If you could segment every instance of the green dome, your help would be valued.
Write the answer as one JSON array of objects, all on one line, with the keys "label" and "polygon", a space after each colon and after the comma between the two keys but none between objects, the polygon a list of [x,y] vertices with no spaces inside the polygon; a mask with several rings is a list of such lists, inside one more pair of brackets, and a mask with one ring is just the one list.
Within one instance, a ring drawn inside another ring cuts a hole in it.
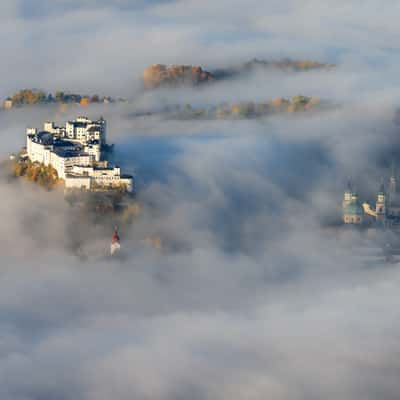
[{"label": "green dome", "polygon": [[364,213],[363,208],[357,203],[350,203],[345,207],[344,212],[345,214],[358,215],[363,215]]}]

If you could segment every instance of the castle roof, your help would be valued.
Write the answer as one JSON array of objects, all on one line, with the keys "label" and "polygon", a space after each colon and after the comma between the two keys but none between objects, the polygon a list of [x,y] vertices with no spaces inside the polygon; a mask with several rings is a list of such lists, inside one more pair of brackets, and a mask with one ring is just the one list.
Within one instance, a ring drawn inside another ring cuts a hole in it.
[{"label": "castle roof", "polygon": [[40,144],[47,145],[52,145],[54,141],[54,139],[53,135],[47,132],[43,131],[36,133],[33,138],[33,141]]},{"label": "castle roof", "polygon": [[88,154],[80,150],[76,149],[70,149],[61,147],[57,147],[52,151],[60,157],[66,158],[84,156],[88,156]]},{"label": "castle roof", "polygon": [[89,132],[95,132],[99,131],[100,127],[99,129],[99,126],[90,126],[88,129]]},{"label": "castle roof", "polygon": [[87,122],[75,121],[69,121],[70,124],[73,125],[78,128],[79,127],[85,128],[88,124]]}]

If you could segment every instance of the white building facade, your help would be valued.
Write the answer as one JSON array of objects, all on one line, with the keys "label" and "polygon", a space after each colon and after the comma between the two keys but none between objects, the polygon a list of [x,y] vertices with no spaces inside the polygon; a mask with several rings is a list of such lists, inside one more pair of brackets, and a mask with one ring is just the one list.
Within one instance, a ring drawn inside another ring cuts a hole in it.
[{"label": "white building facade", "polygon": [[126,175],[122,175],[119,167],[110,167],[107,161],[102,160],[102,145],[106,145],[105,138],[106,122],[102,119],[93,122],[85,117],[80,117],[73,121],[67,122],[66,127],[58,127],[52,122],[45,122],[44,131],[39,132],[34,128],[27,128],[26,133],[26,143],[27,155],[32,162],[42,163],[47,166],[51,165],[57,172],[59,178],[65,180],[65,189],[103,190],[118,189],[133,192],[133,177]]},{"label": "white building facade", "polygon": [[77,119],[72,121],[68,121],[65,126],[65,137],[71,140],[77,141],[82,144],[86,144],[93,141],[97,141],[101,144],[106,144],[106,121],[102,118],[96,121],[92,121],[86,117],[78,117]]}]

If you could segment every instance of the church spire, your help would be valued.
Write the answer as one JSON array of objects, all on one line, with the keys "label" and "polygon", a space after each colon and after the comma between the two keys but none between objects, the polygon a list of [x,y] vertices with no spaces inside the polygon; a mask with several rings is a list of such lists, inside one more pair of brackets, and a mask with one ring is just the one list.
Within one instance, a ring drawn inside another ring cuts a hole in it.
[{"label": "church spire", "polygon": [[379,196],[379,194],[384,195],[386,194],[385,189],[385,181],[383,177],[381,177],[380,182],[378,194]]},{"label": "church spire", "polygon": [[382,181],[380,186],[380,190],[377,195],[376,206],[376,212],[377,220],[384,221],[386,216],[386,198],[384,184],[382,179]]},{"label": "church spire", "polygon": [[394,159],[392,159],[391,164],[391,176],[394,177],[396,176],[396,165]]},{"label": "church spire", "polygon": [[394,160],[392,160],[391,167],[391,175],[389,181],[389,191],[392,195],[396,193],[397,187],[396,172],[396,168]]}]

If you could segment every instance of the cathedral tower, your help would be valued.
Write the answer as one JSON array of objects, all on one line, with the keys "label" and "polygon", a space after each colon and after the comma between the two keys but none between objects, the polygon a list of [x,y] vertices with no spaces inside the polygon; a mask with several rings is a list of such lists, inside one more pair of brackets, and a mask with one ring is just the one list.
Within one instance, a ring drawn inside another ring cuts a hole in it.
[{"label": "cathedral tower", "polygon": [[351,203],[352,199],[352,188],[350,182],[349,182],[347,186],[347,188],[345,192],[344,193],[342,205],[343,209],[348,205]]},{"label": "cathedral tower", "polygon": [[394,200],[397,190],[397,189],[396,170],[394,162],[392,162],[391,171],[391,175],[389,179],[389,193],[390,201]]},{"label": "cathedral tower", "polygon": [[346,224],[356,224],[358,225],[363,223],[364,213],[363,209],[359,203],[357,194],[355,192],[354,193],[349,183],[347,190],[344,193],[343,201],[342,205],[343,217],[343,222]]},{"label": "cathedral tower", "polygon": [[384,186],[385,185],[381,184],[380,190],[377,195],[376,208],[377,220],[381,221],[385,221],[386,217],[386,196]]}]

